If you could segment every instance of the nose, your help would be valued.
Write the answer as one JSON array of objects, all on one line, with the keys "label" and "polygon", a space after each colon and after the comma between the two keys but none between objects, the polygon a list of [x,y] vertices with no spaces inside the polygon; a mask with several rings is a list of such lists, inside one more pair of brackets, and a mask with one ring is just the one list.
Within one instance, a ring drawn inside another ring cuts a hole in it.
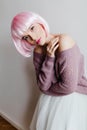
[{"label": "nose", "polygon": [[33,42],[34,40],[34,38],[33,37],[29,35],[30,38]]},{"label": "nose", "polygon": [[29,36],[32,41],[36,41],[35,35],[30,33]]}]

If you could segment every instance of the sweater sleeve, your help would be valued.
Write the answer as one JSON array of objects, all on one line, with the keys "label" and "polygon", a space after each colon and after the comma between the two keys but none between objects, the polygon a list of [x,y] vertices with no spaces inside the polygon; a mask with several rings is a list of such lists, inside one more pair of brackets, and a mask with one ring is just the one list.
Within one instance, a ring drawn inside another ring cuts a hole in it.
[{"label": "sweater sleeve", "polygon": [[54,67],[54,59],[56,58],[52,57],[51,57],[47,55],[43,57],[45,58],[42,58],[41,54],[35,53],[34,52],[34,57],[33,62],[35,67],[36,73],[37,83],[41,91],[46,91],[50,88],[51,84],[52,75]]},{"label": "sweater sleeve", "polygon": [[[56,69],[57,67],[56,73],[58,73],[58,77],[57,82],[53,82],[53,85],[51,81],[52,75],[53,70],[54,72],[54,58],[52,57],[46,56],[44,59],[44,60],[41,65],[39,69],[39,67],[40,66],[36,65],[36,72],[38,72],[37,75],[37,83],[41,91],[46,94],[51,95],[57,95],[55,96],[61,95],[65,95],[69,94],[73,92],[77,89],[78,79],[78,74],[79,58],[79,54],[78,50],[75,49],[76,46],[74,47],[64,51],[60,52],[59,53],[57,56],[57,64],[55,65],[57,65]],[[37,64],[37,58],[38,57],[34,58],[34,63]]]},{"label": "sweater sleeve", "polygon": [[50,87],[48,91],[50,92],[48,93],[53,93],[61,95],[66,95],[73,92],[77,89],[78,77],[78,67],[79,59],[78,52],[77,52],[72,49],[73,50],[68,50],[67,52],[67,50],[62,53],[63,52],[60,52],[57,65],[59,68],[58,67],[59,73],[59,78],[57,83],[53,84],[54,85]]},{"label": "sweater sleeve", "polygon": [[45,55],[44,55],[41,53],[35,52],[34,50],[33,57],[33,61],[36,72],[36,74],[37,76],[39,72],[41,67],[44,60]]}]

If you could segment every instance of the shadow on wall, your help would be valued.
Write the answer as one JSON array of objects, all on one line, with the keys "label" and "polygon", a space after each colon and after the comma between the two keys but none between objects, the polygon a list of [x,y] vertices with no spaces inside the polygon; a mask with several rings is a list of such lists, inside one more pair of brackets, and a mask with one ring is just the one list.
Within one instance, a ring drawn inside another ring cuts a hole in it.
[{"label": "shadow on wall", "polygon": [[[11,125],[13,121],[13,125],[15,126],[18,126],[23,129],[24,128],[25,130],[29,130],[29,126],[34,113],[35,108],[39,97],[40,96],[40,92],[37,85],[35,72],[33,64],[33,55],[31,58],[27,58],[23,57],[19,54],[18,53],[14,48],[14,46],[9,46],[10,44],[8,43],[6,44],[1,44],[0,47],[0,85],[0,106],[1,104],[0,109],[6,112],[9,117],[10,119],[11,117],[10,122],[12,118],[12,120]],[[27,99],[26,104],[25,101],[24,103],[25,99]],[[26,80],[25,82],[24,84],[24,80]],[[27,81],[27,85],[25,84]],[[23,110],[22,108],[23,105]],[[4,107],[5,109],[2,108]],[[23,91],[24,89],[24,93]],[[6,104],[7,103],[9,104]]]}]

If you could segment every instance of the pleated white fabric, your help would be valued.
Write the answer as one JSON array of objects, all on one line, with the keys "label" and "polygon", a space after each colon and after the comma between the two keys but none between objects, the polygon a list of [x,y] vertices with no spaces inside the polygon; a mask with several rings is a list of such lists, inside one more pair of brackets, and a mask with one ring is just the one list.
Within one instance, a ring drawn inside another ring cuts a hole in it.
[{"label": "pleated white fabric", "polygon": [[29,130],[87,130],[87,95],[82,94],[74,92],[74,93],[64,96],[50,96],[43,93],[42,92],[37,103],[30,126]]}]

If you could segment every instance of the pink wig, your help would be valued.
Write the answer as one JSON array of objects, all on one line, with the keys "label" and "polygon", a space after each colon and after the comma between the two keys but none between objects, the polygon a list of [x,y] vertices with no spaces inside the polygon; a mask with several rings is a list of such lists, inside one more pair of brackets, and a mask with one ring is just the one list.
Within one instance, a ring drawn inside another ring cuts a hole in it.
[{"label": "pink wig", "polygon": [[20,53],[24,56],[26,57],[30,57],[33,50],[35,46],[33,46],[28,43],[24,40],[22,38],[24,32],[27,31],[28,28],[34,23],[40,23],[43,27],[46,33],[47,36],[49,32],[49,27],[46,21],[40,16],[39,15],[32,12],[22,12],[18,14],[13,18],[11,25],[11,30],[12,38],[16,48],[19,52]]}]

